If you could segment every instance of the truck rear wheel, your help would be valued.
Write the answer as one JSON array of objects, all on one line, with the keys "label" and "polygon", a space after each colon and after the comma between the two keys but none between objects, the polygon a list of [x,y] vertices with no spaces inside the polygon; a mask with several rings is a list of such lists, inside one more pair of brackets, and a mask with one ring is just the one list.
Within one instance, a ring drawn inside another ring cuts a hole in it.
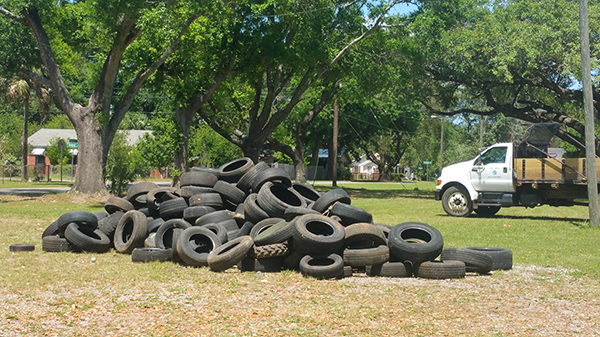
[{"label": "truck rear wheel", "polygon": [[447,214],[452,216],[463,217],[467,216],[471,213],[473,209],[471,200],[467,192],[462,189],[452,186],[446,190],[443,194],[442,199],[442,205],[444,210]]},{"label": "truck rear wheel", "polygon": [[490,217],[494,215],[499,211],[501,207],[499,206],[479,206],[478,208],[474,210],[477,215],[481,217]]}]

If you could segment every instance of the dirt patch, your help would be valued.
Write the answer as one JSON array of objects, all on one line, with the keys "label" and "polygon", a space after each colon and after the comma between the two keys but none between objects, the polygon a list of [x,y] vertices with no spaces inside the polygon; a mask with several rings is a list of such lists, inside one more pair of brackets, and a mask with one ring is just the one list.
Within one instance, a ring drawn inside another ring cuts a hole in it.
[{"label": "dirt patch", "polygon": [[134,281],[120,278],[117,273],[112,282],[78,282],[74,280],[45,285],[32,295],[5,291],[0,292],[0,336],[36,335],[53,336],[125,336],[172,335],[219,336],[287,336],[291,335],[314,336],[377,336],[410,335],[423,336],[525,336],[569,335],[600,336],[600,285],[597,280],[572,276],[573,270],[524,266],[486,276],[471,275],[459,280],[430,280],[410,278],[374,278],[359,274],[343,280],[323,281],[303,277],[294,272],[268,273],[241,273],[233,269],[223,273],[214,273],[204,269],[175,267],[176,277],[152,275]]}]

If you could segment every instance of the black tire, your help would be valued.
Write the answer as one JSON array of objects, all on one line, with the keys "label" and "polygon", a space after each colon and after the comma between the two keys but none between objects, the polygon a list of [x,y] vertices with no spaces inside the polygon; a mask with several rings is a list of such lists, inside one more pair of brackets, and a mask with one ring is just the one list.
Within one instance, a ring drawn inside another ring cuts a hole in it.
[{"label": "black tire", "polygon": [[335,278],[342,274],[344,269],[344,263],[342,257],[336,254],[320,255],[306,255],[300,260],[299,267],[302,274],[320,279],[330,279]]},{"label": "black tire", "polygon": [[218,180],[216,176],[210,173],[204,172],[192,171],[181,174],[180,179],[180,186],[183,187],[188,186],[213,187]]},{"label": "black tire", "polygon": [[148,233],[156,233],[156,232],[161,225],[165,222],[165,220],[161,218],[157,218],[148,223]]},{"label": "black tire", "polygon": [[226,200],[230,201],[233,204],[239,204],[243,203],[246,197],[245,193],[234,185],[225,181],[220,180],[214,185],[213,189],[218,193]]},{"label": "black tire", "polygon": [[388,236],[389,238],[389,233],[390,233],[393,226],[385,224],[373,224],[376,226],[380,228],[383,232],[387,243]]},{"label": "black tire", "polygon": [[257,202],[257,198],[258,194],[252,193],[245,199],[244,204],[244,212],[246,220],[256,224],[257,223],[269,217],[269,214],[260,207]]},{"label": "black tire", "polygon": [[459,217],[465,217],[472,213],[473,208],[469,193],[462,188],[451,186],[443,193],[442,198],[442,205],[445,212],[449,215]]},{"label": "black tire", "polygon": [[173,198],[180,197],[180,190],[174,187],[163,187],[155,189],[148,192],[146,198],[146,203],[151,215],[160,215],[159,211],[160,205],[164,200],[170,200],[172,195]]},{"label": "black tire", "polygon": [[387,244],[387,240],[381,227],[368,223],[356,223],[345,228],[345,237],[344,246],[352,249],[363,248],[372,248]]},{"label": "black tire", "polygon": [[190,171],[195,172],[203,172],[211,174],[215,176],[216,177],[218,177],[218,169],[206,167],[204,167],[195,166],[191,168]]},{"label": "black tire", "polygon": [[259,172],[256,176],[253,182],[252,189],[253,193],[258,193],[264,184],[268,182],[278,182],[289,187],[292,185],[290,176],[286,171],[280,168],[269,168]]},{"label": "black tire", "polygon": [[252,188],[254,180],[258,174],[260,172],[270,167],[267,164],[261,161],[248,170],[238,181],[236,186],[245,193],[248,194]]},{"label": "black tire", "polygon": [[303,197],[304,197],[307,203],[313,202],[317,200],[321,195],[321,193],[314,189],[312,185],[305,183],[294,182],[291,187]]},{"label": "black tire", "polygon": [[284,212],[284,218],[286,221],[290,221],[299,216],[305,215],[308,214],[320,214],[320,213],[314,210],[307,207],[288,207]]},{"label": "black tire", "polygon": [[465,264],[460,261],[427,261],[420,264],[416,270],[416,277],[431,279],[450,279],[465,278]]},{"label": "black tire", "polygon": [[165,201],[161,204],[159,209],[160,217],[166,220],[177,218],[182,218],[184,210],[188,207],[187,201],[183,198],[175,198],[177,199],[172,199]]},{"label": "black tire", "polygon": [[143,262],[143,263],[155,261],[162,262],[170,261],[171,259],[172,253],[171,249],[153,248],[143,247],[145,248],[137,248],[133,250],[131,256],[132,262]]},{"label": "black tire", "polygon": [[351,204],[351,200],[348,194],[342,189],[333,189],[321,195],[315,202],[311,208],[315,210],[320,213],[324,213],[328,210],[330,206],[337,202],[348,204]]},{"label": "black tire", "polygon": [[35,246],[32,244],[12,244],[10,245],[9,246],[9,251],[14,252],[29,251],[33,251],[35,250]]},{"label": "black tire", "polygon": [[504,248],[486,247],[469,247],[465,249],[469,249],[486,253],[491,256],[493,261],[492,266],[492,270],[508,270],[512,269],[513,265],[513,255],[512,250]]},{"label": "black tire", "polygon": [[245,157],[243,158],[239,158],[227,163],[220,166],[218,170],[218,174],[219,178],[227,182],[232,183],[237,183],[242,176],[254,166],[252,159]]},{"label": "black tire", "polygon": [[254,248],[253,257],[257,259],[261,259],[286,256],[289,252],[289,246],[284,243],[276,243],[278,244],[273,244],[261,246],[255,246]]},{"label": "black tire", "polygon": [[114,197],[109,197],[105,203],[104,207],[106,211],[110,214],[112,214],[116,212],[126,212],[132,210],[134,210],[134,205],[130,202],[129,201],[119,197],[116,197],[112,196]]},{"label": "black tire", "polygon": [[[167,248],[171,248],[175,249],[175,246],[177,242],[177,237],[175,229],[179,229],[184,230],[192,226],[188,222],[182,219],[171,219],[166,221],[159,227],[156,233],[155,242],[156,247],[165,249]],[[173,251],[175,256],[176,251]]]},{"label": "black tire", "polygon": [[98,220],[99,221],[105,218],[109,215],[107,212],[103,211],[97,211],[99,212],[95,212],[94,214]]},{"label": "black tire", "polygon": [[224,221],[231,220],[233,219],[231,212],[226,210],[221,210],[223,211],[218,211],[210,213],[209,213],[198,218],[195,223],[195,226],[201,226],[205,224],[212,223],[220,223]]},{"label": "black tire", "polygon": [[262,220],[254,225],[251,230],[249,234],[250,237],[254,239],[255,238],[272,226],[285,220],[281,218],[267,218],[263,220]]},{"label": "black tire", "polygon": [[47,236],[51,236],[58,235],[58,222],[56,221],[54,221],[44,230],[42,234],[42,238],[46,237]]},{"label": "black tire", "polygon": [[105,233],[111,240],[112,243],[114,240],[114,234],[120,220],[125,213],[121,211],[118,211],[99,221],[98,224],[98,229]]},{"label": "black tire", "polygon": [[474,212],[480,217],[491,217],[495,215],[502,208],[499,206],[478,206],[478,208],[474,209]]},{"label": "black tire", "polygon": [[240,236],[242,236],[249,235],[251,231],[255,224],[249,221],[246,221],[242,226],[240,229]]},{"label": "black tire", "polygon": [[254,242],[256,246],[263,246],[277,244],[285,242],[292,237],[293,229],[293,222],[282,220],[263,231],[254,238]]},{"label": "black tire", "polygon": [[150,182],[146,182],[142,181],[143,182],[138,182],[129,187],[128,191],[127,189],[127,194],[125,199],[129,201],[133,204],[135,200],[138,196],[147,194],[151,190],[159,188],[159,186],[154,183]]},{"label": "black tire", "polygon": [[216,234],[222,244],[226,243],[228,240],[227,230],[220,224],[216,223],[217,224],[211,223],[210,223],[200,226],[200,228],[205,228],[211,231]]},{"label": "black tire", "polygon": [[59,235],[63,236],[66,228],[70,223],[75,223],[86,226],[93,230],[97,229],[97,225],[98,221],[95,215],[92,213],[84,211],[75,211],[67,213],[60,216],[57,221],[58,231]]},{"label": "black tire", "polygon": [[336,202],[333,206],[331,210],[330,215],[337,215],[341,219],[340,223],[346,227],[352,224],[359,223],[372,223],[373,218],[371,213],[368,212],[361,208],[339,202]]},{"label": "black tire", "polygon": [[368,276],[396,277],[408,277],[413,276],[409,269],[407,269],[405,264],[401,262],[386,262],[378,265],[366,266],[366,272]]},{"label": "black tire", "polygon": [[221,195],[218,193],[200,193],[202,194],[197,194],[190,197],[188,201],[189,206],[207,206],[212,207],[216,209],[223,209],[224,207]]},{"label": "black tire", "polygon": [[344,245],[345,231],[344,227],[337,222],[323,215],[308,214],[300,217],[294,222],[293,233],[294,249],[304,252],[314,254],[319,254],[332,253],[340,251]]},{"label": "black tire", "polygon": [[116,228],[113,240],[116,252],[126,254],[130,254],[136,248],[144,247],[144,241],[148,233],[148,221],[146,217],[142,212],[136,211],[130,211],[122,215]]},{"label": "black tire", "polygon": [[287,186],[283,184],[268,182],[266,182],[258,192],[257,201],[260,206],[269,216],[283,218],[286,209],[290,207],[306,207],[306,202],[300,194]]},{"label": "black tire", "polygon": [[210,252],[211,252],[222,244],[218,236],[206,227],[189,227],[181,232],[176,245],[177,254],[186,265],[195,267],[208,266],[207,258]]},{"label": "black tire", "polygon": [[65,238],[62,238],[57,235],[50,235],[42,238],[42,250],[48,252],[68,252],[72,250],[68,242]]},{"label": "black tire", "polygon": [[101,231],[97,229],[93,230],[88,226],[75,223],[70,223],[65,230],[65,238],[69,243],[73,247],[77,250],[88,252],[104,253],[110,250],[110,239]]},{"label": "black tire", "polygon": [[353,270],[351,266],[344,266],[343,269],[342,273],[335,278],[340,279],[349,277],[353,276]]},{"label": "black tire", "polygon": [[180,196],[184,198],[190,198],[195,195],[199,194],[208,193],[215,193],[214,189],[212,187],[190,186],[185,186],[180,188]]},{"label": "black tire", "polygon": [[190,223],[195,223],[196,220],[202,216],[216,211],[217,210],[212,207],[208,206],[190,206],[192,207],[187,207],[183,212],[183,218]]},{"label": "black tire", "polygon": [[243,272],[250,272],[254,271],[259,272],[280,272],[283,268],[283,259],[279,257],[268,258],[258,259],[250,257],[246,257],[241,261],[237,264],[238,269]]},{"label": "black tire", "polygon": [[[435,228],[427,224],[416,222],[406,222],[397,225],[391,229],[388,239],[388,245],[390,249],[390,260],[396,262],[401,262],[410,261],[415,265],[425,261],[430,261],[439,256],[443,248],[443,238],[440,232]],[[412,239],[418,239],[426,243],[413,243]]]},{"label": "black tire", "polygon": [[118,224],[114,234],[114,247],[117,252],[125,254],[130,254],[136,248],[140,248],[144,246],[144,241],[148,233],[148,227],[146,215],[138,211],[129,211],[122,216]]},{"label": "black tire", "polygon": [[382,245],[372,248],[355,248],[357,249],[348,248],[344,250],[343,255],[344,264],[355,268],[360,267],[365,267],[371,265],[380,265],[384,263],[389,261],[389,249],[386,245]]},{"label": "black tire", "polygon": [[210,253],[207,259],[208,264],[211,270],[220,272],[236,265],[251,252],[254,246],[252,238],[248,236],[241,236],[218,247]]},{"label": "black tire", "polygon": [[493,262],[492,257],[488,254],[482,251],[474,250],[470,249],[452,248],[447,248],[442,251],[441,256],[441,261],[448,261],[452,260],[464,262],[467,272],[475,272],[480,274],[484,274],[488,273],[492,270]]}]

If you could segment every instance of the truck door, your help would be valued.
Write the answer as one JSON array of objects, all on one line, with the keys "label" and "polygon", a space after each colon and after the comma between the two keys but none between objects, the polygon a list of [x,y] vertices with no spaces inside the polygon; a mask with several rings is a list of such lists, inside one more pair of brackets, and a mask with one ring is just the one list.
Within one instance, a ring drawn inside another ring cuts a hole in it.
[{"label": "truck door", "polygon": [[496,146],[490,148],[480,155],[474,162],[470,175],[472,185],[477,192],[515,192],[516,188],[513,180],[512,155],[512,151],[509,152],[507,146]]}]

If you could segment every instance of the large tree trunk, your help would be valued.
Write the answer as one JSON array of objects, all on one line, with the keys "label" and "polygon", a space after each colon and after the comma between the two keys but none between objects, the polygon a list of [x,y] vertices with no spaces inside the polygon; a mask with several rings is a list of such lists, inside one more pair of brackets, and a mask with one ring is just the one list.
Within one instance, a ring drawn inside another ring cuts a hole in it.
[{"label": "large tree trunk", "polygon": [[[79,111],[74,113],[80,117],[74,125],[78,141],[77,168],[75,182],[71,190],[87,194],[106,191],[103,172],[102,161],[102,151],[101,128],[94,114],[84,113],[87,111]],[[87,110],[86,108],[80,107],[76,109]]]},{"label": "large tree trunk", "polygon": [[23,99],[24,111],[23,131],[22,138],[22,173],[21,177],[23,182],[27,182],[28,180],[27,168],[28,146],[28,129],[29,107],[29,99],[26,95]]},{"label": "large tree trunk", "polygon": [[194,113],[190,113],[185,110],[183,111],[177,111],[175,114],[175,120],[180,129],[182,136],[182,141],[181,150],[175,153],[174,162],[175,168],[182,172],[187,172],[188,168],[188,147],[191,128],[191,124]]}]

